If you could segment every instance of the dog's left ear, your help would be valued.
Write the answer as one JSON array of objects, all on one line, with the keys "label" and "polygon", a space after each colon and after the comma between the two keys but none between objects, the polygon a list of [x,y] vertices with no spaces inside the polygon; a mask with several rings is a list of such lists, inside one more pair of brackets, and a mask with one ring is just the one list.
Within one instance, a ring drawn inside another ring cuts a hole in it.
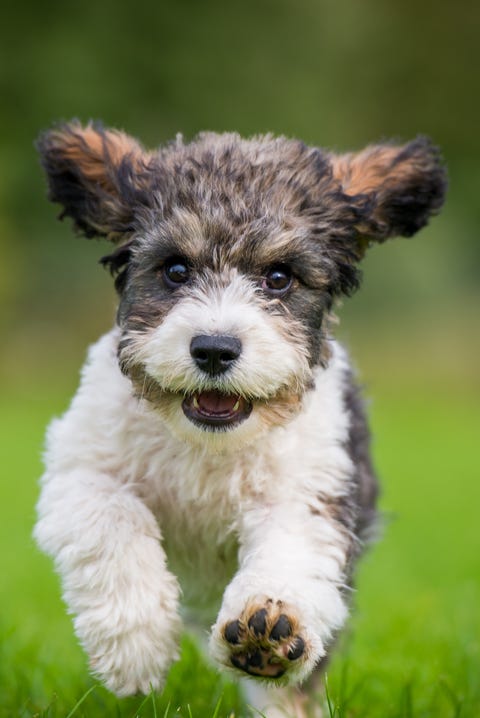
[{"label": "dog's left ear", "polygon": [[148,188],[149,175],[148,168],[149,156],[136,140],[122,132],[105,128],[99,123],[90,123],[83,127],[77,120],[54,127],[41,135],[36,144],[48,179],[50,200],[62,204],[64,208],[61,217],[68,216],[73,218],[75,228],[87,237],[105,236],[114,241],[122,239],[133,230],[134,210],[142,201],[142,196]]},{"label": "dog's left ear", "polygon": [[358,153],[330,156],[334,178],[340,182],[343,193],[354,198],[359,208],[357,227],[359,234],[359,257],[363,254],[370,241],[382,242],[390,237],[399,236],[411,237],[426,224],[431,216],[438,212],[443,203],[447,184],[446,173],[437,148],[426,138],[420,137],[404,146],[382,145],[371,146]]}]

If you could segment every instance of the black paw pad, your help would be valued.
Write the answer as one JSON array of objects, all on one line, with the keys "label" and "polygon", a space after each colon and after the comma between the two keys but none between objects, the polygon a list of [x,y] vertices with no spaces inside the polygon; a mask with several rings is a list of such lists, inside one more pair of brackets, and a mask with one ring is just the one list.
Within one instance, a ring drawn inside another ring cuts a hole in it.
[{"label": "black paw pad", "polygon": [[231,658],[231,662],[233,666],[241,670],[247,671],[247,662],[245,657],[243,656],[232,655]]},{"label": "black paw pad", "polygon": [[223,635],[225,643],[229,645],[228,651],[230,665],[249,675],[274,682],[289,671],[294,673],[308,655],[308,644],[302,635],[302,627],[293,610],[290,614],[287,606],[281,600],[264,599],[263,606],[249,601],[245,610],[237,619],[224,624]]},{"label": "black paw pad", "polygon": [[263,608],[254,613],[248,622],[248,627],[258,636],[264,635],[266,631],[267,623],[267,609]]},{"label": "black paw pad", "polygon": [[248,655],[247,658],[247,662],[248,666],[258,668],[262,667],[263,663],[262,653],[258,650],[253,653]]},{"label": "black paw pad", "polygon": [[270,639],[274,641],[279,641],[290,636],[292,632],[292,628],[290,622],[288,618],[285,614],[281,614],[272,629],[270,633]]},{"label": "black paw pad", "polygon": [[241,627],[240,625],[240,621],[237,620],[230,623],[225,627],[224,634],[225,640],[229,643],[234,645],[240,643],[240,631]]},{"label": "black paw pad", "polygon": [[284,675],[286,668],[279,663],[273,661],[264,653],[260,649],[245,654],[233,654],[230,659],[233,666],[252,676],[270,679],[277,679]]},{"label": "black paw pad", "polygon": [[292,661],[298,659],[303,653],[305,649],[305,643],[303,639],[299,636],[297,636],[289,651],[288,650],[287,658]]}]

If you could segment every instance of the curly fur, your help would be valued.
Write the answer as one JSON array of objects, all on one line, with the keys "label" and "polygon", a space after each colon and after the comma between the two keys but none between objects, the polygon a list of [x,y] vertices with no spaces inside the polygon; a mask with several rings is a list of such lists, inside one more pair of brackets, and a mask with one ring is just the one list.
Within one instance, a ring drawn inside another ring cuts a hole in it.
[{"label": "curly fur", "polygon": [[[183,614],[211,627],[210,654],[227,669],[257,681],[255,704],[270,717],[286,714],[306,715],[316,707],[297,687],[322,665],[348,614],[348,596],[356,560],[374,525],[377,485],[369,454],[369,435],[361,399],[345,352],[330,336],[330,313],[335,299],[358,288],[359,264],[369,242],[417,232],[441,206],[447,180],[436,149],[423,137],[403,146],[380,145],[340,157],[283,137],[261,136],[245,140],[234,134],[203,133],[186,145],[181,138],[151,153],[124,133],[74,122],[43,133],[38,143],[52,198],[85,236],[103,235],[118,246],[101,261],[115,274],[119,300],[117,326],[91,348],[78,391],[67,413],[49,428],[35,536],[41,548],[54,557],[77,634],[90,659],[91,669],[119,696],[161,687],[171,662],[176,659]],[[221,354],[225,367],[207,370],[192,348],[196,339],[233,339],[238,352]],[[276,693],[258,689],[258,681],[277,686]]]}]

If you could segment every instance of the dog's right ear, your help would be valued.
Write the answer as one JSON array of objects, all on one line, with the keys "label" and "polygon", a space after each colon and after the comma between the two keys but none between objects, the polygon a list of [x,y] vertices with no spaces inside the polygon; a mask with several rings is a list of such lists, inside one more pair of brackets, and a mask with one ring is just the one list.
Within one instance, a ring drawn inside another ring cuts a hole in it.
[{"label": "dog's right ear", "polygon": [[105,236],[114,241],[118,241],[133,231],[134,210],[148,186],[149,178],[148,165],[149,155],[136,140],[119,131],[106,129],[99,123],[90,123],[84,127],[76,121],[55,127],[43,133],[36,143],[48,179],[50,200],[62,204],[64,209],[60,217],[69,216],[73,218],[75,228],[87,237]]}]

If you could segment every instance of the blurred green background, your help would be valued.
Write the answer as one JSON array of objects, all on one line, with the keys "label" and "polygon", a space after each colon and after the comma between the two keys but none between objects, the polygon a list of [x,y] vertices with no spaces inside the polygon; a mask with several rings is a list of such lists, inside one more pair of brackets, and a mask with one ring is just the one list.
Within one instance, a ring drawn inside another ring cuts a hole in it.
[{"label": "blurred green background", "polygon": [[[480,218],[479,56],[480,4],[467,0],[191,0],[125,2],[4,2],[0,12],[0,432],[2,437],[0,512],[2,622],[8,635],[24,637],[11,647],[11,666],[30,665],[35,655],[37,684],[44,685],[40,648],[51,651],[51,685],[55,687],[56,656],[76,650],[49,562],[37,553],[30,539],[44,425],[52,414],[63,410],[76,384],[86,346],[112,324],[116,297],[107,274],[96,261],[109,250],[104,243],[74,237],[68,222],[56,221],[60,209],[46,202],[45,185],[32,144],[39,131],[58,119],[98,119],[138,136],[148,147],[170,140],[178,131],[188,138],[201,129],[234,130],[247,134],[271,131],[344,152],[384,138],[409,139],[427,133],[441,148],[451,176],[446,209],[413,240],[399,240],[371,250],[364,263],[365,282],[362,290],[341,309],[339,334],[351,349],[372,402],[375,460],[383,478],[383,509],[398,516],[387,527],[384,541],[365,562],[360,578],[359,609],[352,647],[346,651],[354,670],[375,673],[376,681],[362,681],[370,698],[363,704],[352,699],[348,715],[363,715],[359,706],[380,700],[379,717],[398,714],[386,707],[404,704],[405,712],[397,715],[479,715],[480,541],[477,515],[480,503],[479,449],[480,243],[477,236]],[[3,694],[15,705],[13,673],[7,676]],[[391,687],[382,672],[401,676],[398,685]],[[433,709],[437,688],[444,697]],[[435,712],[415,712],[419,703]],[[36,688],[37,702],[48,688]]]},{"label": "blurred green background", "polygon": [[[382,357],[380,364],[398,358],[398,370],[432,373],[448,381],[476,382],[476,363],[471,346],[479,288],[480,243],[478,239],[480,171],[478,32],[480,28],[480,6],[473,2],[350,0],[246,0],[242,2],[171,0],[167,2],[16,2],[5,0],[2,12],[0,52],[1,109],[0,172],[0,317],[3,327],[2,378],[19,386],[59,375],[59,362],[67,371],[67,362],[77,363],[86,341],[95,338],[111,321],[115,301],[108,278],[95,262],[107,250],[104,244],[73,238],[69,224],[54,221],[59,211],[45,200],[45,185],[32,144],[39,131],[58,119],[97,118],[139,137],[148,146],[155,146],[182,132],[188,138],[201,129],[236,130],[243,134],[270,131],[299,137],[310,143],[344,151],[386,138],[410,139],[419,133],[428,134],[442,149],[449,168],[451,186],[445,210],[426,232],[411,242],[403,240],[372,252],[365,264],[365,288],[345,309],[344,324],[355,336],[355,352],[364,350]],[[381,344],[385,331],[392,343],[386,357]]]}]

